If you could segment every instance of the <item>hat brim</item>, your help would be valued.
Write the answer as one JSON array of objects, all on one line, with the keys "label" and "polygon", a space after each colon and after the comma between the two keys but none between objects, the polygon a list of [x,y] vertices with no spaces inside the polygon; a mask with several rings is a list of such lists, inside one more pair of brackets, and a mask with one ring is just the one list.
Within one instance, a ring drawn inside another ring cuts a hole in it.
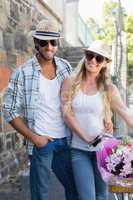
[{"label": "hat brim", "polygon": [[109,60],[112,61],[112,58],[110,56],[103,54],[100,52],[90,48],[83,48],[84,51],[90,51],[98,54],[103,56]]},{"label": "hat brim", "polygon": [[59,37],[45,36],[40,36],[33,34],[32,37],[40,40],[56,40],[61,38],[63,37]]}]

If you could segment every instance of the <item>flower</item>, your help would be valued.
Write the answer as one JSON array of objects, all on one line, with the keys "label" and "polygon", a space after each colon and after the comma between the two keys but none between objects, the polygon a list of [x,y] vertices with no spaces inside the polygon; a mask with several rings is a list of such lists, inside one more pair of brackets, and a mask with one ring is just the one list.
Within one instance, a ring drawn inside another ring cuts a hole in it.
[{"label": "flower", "polygon": [[106,169],[111,173],[118,176],[123,177],[127,177],[125,178],[132,177],[133,177],[133,149],[132,149],[127,145],[121,145],[123,144],[119,145],[112,150],[112,151],[108,156],[105,161],[106,163]]},{"label": "flower", "polygon": [[[129,138],[131,137],[125,136],[121,141],[115,138],[105,139],[103,141],[103,148],[101,151],[97,152],[97,159],[98,167],[104,180],[108,183],[111,179],[112,178],[116,177],[121,179],[122,178],[133,178],[133,139]],[[106,155],[105,157],[105,153],[106,151]]]}]

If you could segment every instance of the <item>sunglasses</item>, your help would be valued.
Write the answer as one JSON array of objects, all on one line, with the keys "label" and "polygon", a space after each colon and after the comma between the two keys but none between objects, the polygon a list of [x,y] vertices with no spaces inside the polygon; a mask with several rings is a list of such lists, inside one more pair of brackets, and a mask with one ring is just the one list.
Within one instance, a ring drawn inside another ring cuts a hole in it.
[{"label": "sunglasses", "polygon": [[85,51],[85,56],[88,61],[92,60],[94,57],[96,60],[98,64],[99,62],[99,64],[106,60],[108,63],[109,60],[105,57],[99,54],[93,52]]},{"label": "sunglasses", "polygon": [[46,47],[49,43],[54,47],[58,46],[59,43],[58,40],[38,40],[39,45],[42,47]]}]

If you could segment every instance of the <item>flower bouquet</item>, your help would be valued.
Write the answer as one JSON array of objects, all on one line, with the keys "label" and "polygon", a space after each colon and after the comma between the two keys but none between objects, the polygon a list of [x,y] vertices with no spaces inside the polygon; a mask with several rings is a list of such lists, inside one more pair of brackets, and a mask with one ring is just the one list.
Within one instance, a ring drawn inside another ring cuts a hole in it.
[{"label": "flower bouquet", "polygon": [[125,137],[121,140],[119,140],[113,137],[111,138],[104,138],[102,142],[103,143],[103,147],[102,150],[98,151],[97,154],[97,159],[98,167],[104,181],[110,184],[114,184],[113,183],[123,186],[133,186],[133,138],[132,140],[129,136]]}]

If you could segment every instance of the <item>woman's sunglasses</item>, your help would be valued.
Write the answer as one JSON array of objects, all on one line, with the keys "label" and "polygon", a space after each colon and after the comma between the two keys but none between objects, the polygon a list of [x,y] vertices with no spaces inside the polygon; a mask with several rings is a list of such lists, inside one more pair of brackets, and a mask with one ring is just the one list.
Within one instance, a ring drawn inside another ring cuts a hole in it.
[{"label": "woman's sunglasses", "polygon": [[58,42],[59,44],[58,40],[38,40],[38,42],[41,48],[42,47],[46,47],[48,44],[49,43],[54,47],[58,46]]},{"label": "woman's sunglasses", "polygon": [[96,60],[98,64],[99,62],[99,64],[106,60],[108,63],[109,61],[110,60],[105,57],[99,54],[93,52],[87,51],[85,51],[85,56],[88,61],[92,60],[94,57]]}]

